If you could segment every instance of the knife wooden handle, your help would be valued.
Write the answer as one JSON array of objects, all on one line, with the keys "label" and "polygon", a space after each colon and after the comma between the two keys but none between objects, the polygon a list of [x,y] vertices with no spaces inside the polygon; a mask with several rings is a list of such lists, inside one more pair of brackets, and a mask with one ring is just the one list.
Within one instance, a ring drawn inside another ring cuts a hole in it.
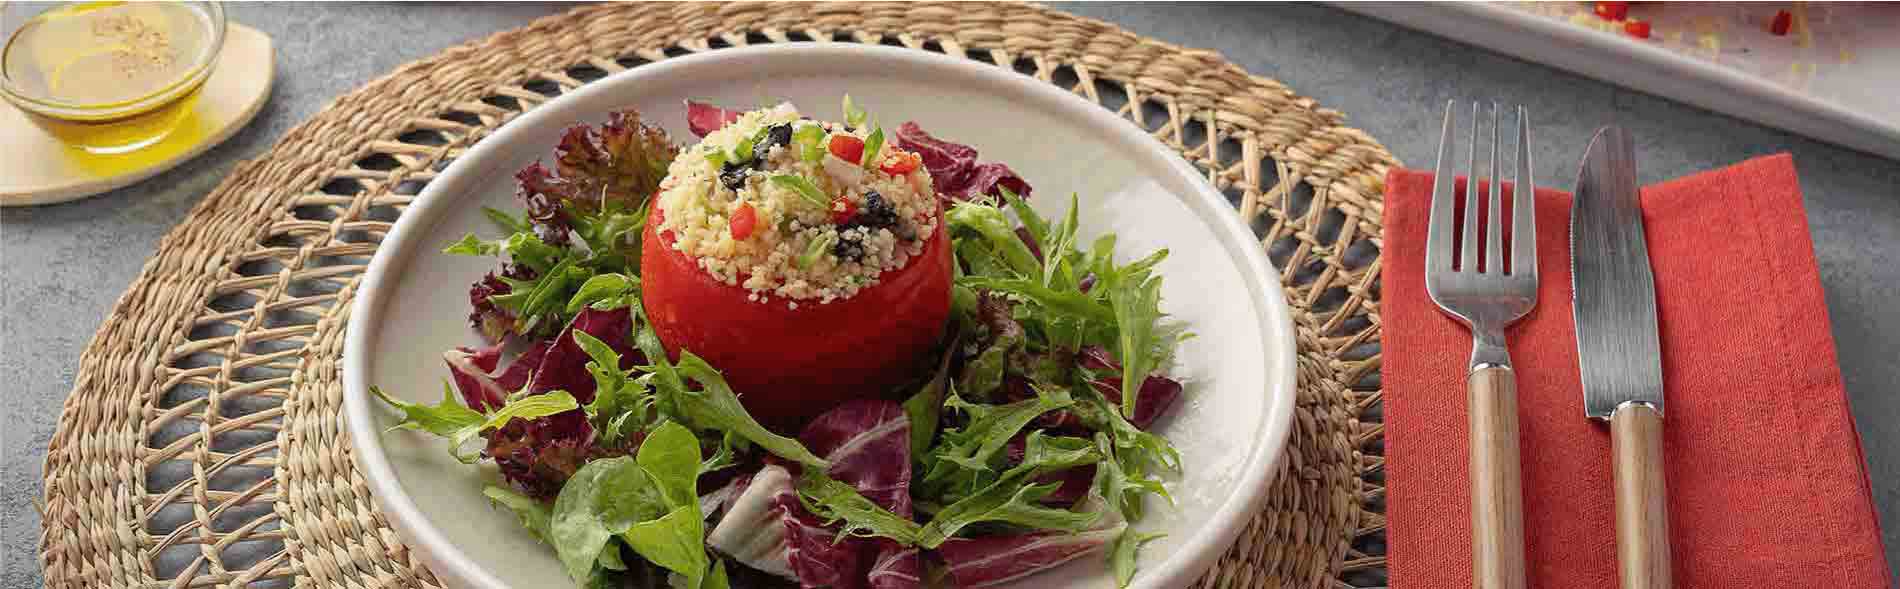
[{"label": "knife wooden handle", "polygon": [[1513,370],[1506,367],[1487,366],[1474,371],[1468,377],[1468,403],[1469,423],[1473,583],[1474,589],[1523,589],[1526,584],[1523,530],[1518,408]]},{"label": "knife wooden handle", "polygon": [[1620,407],[1612,413],[1610,426],[1613,449],[1617,528],[1617,552],[1622,589],[1665,589],[1672,586],[1662,441],[1662,415],[1648,405],[1632,404]]}]

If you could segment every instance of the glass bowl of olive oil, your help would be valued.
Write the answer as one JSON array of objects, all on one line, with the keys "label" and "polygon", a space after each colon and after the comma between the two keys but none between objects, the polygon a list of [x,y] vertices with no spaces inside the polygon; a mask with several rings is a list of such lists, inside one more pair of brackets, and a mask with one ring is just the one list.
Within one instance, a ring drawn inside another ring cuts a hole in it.
[{"label": "glass bowl of olive oil", "polygon": [[219,2],[162,2],[0,3],[0,29],[8,38],[0,59],[0,95],[27,114],[35,124],[66,145],[97,155],[123,154],[156,144],[178,129],[192,126],[199,91],[214,67],[225,37],[226,16]]}]

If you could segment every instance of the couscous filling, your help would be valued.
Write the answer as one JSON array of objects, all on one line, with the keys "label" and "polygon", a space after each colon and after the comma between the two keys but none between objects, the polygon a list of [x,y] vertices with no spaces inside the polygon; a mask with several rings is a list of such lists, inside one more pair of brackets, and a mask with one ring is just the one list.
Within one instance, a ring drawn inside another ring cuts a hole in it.
[{"label": "couscous filling", "polygon": [[746,113],[710,134],[675,159],[656,199],[663,219],[658,230],[670,240],[670,247],[694,259],[701,269],[726,284],[744,287],[760,302],[774,296],[799,301],[827,302],[848,297],[877,282],[883,272],[905,267],[939,226],[937,197],[920,157],[884,140],[883,130],[804,119],[790,103]]}]

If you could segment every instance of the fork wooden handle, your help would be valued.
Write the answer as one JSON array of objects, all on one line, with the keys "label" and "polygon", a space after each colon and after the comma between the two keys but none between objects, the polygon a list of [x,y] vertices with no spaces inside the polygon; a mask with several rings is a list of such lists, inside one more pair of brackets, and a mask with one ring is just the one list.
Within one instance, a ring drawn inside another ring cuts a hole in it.
[{"label": "fork wooden handle", "polygon": [[1615,490],[1619,576],[1622,589],[1666,589],[1672,586],[1662,447],[1662,415],[1648,405],[1632,404],[1617,408],[1612,414],[1610,427],[1614,461],[1613,475]]},{"label": "fork wooden handle", "polygon": [[1523,531],[1517,398],[1513,371],[1506,367],[1486,366],[1473,371],[1468,377],[1468,406],[1469,420],[1473,585],[1474,589],[1523,589],[1526,585]]}]

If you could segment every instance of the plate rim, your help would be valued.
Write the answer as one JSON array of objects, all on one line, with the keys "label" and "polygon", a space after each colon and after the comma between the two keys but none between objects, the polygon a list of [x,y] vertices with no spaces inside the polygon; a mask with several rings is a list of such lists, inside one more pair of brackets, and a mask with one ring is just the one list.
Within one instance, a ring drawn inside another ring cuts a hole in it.
[{"label": "plate rim", "polygon": [[1234,258],[1253,302],[1264,350],[1266,393],[1264,431],[1241,468],[1240,488],[1221,501],[1206,526],[1161,563],[1140,571],[1131,588],[1185,587],[1214,564],[1232,544],[1261,507],[1281,465],[1293,417],[1297,348],[1290,310],[1275,268],[1225,197],[1173,149],[1108,110],[1053,85],[1005,68],[928,51],[894,47],[792,42],[729,48],[677,57],[618,72],[553,98],[501,125],[449,165],[417,195],[376,249],[351,304],[342,361],[344,425],[355,447],[352,456],[376,502],[387,514],[392,527],[447,584],[499,589],[511,587],[470,556],[423,515],[403,488],[382,447],[382,432],[374,426],[368,390],[370,355],[383,315],[385,282],[399,283],[391,268],[415,255],[413,241],[433,227],[438,212],[457,200],[458,194],[447,192],[451,184],[488,175],[477,164],[511,148],[514,137],[551,123],[566,102],[580,102],[641,78],[675,75],[676,70],[719,67],[723,63],[781,59],[784,53],[815,60],[890,60],[916,63],[925,68],[945,68],[1020,92],[1030,104],[1041,103],[1076,115],[1088,126],[1104,130],[1121,143],[1146,146],[1136,158],[1157,158],[1190,188],[1191,195],[1177,196],[1192,213],[1212,225],[1216,242]]}]

